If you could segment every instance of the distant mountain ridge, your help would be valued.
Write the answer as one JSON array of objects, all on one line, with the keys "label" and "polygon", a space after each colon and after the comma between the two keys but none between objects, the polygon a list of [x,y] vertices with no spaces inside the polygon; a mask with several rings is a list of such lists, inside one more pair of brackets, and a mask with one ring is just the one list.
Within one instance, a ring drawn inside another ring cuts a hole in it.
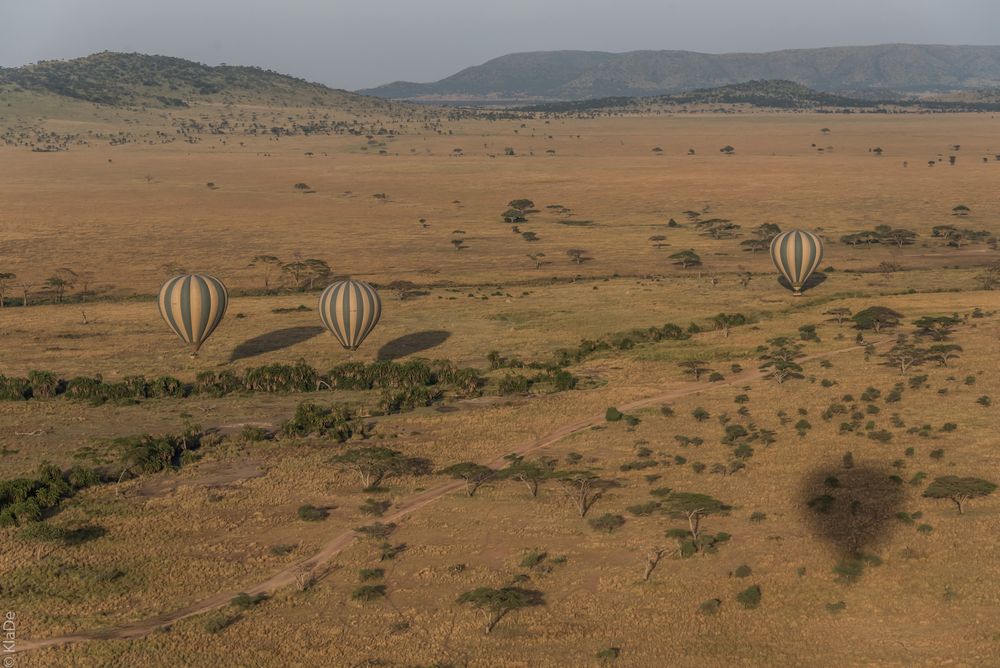
[{"label": "distant mountain ridge", "polygon": [[620,54],[590,51],[527,52],[505,55],[432,83],[397,82],[357,92],[386,98],[431,101],[558,101],[616,97],[665,95],[759,80],[786,80],[823,92],[851,92],[877,90],[890,94],[977,89],[1000,86],[1000,46],[966,46],[889,44],[870,46],[798,49],[759,53],[710,54],[687,51],[634,51]]},{"label": "distant mountain ridge", "polygon": [[641,112],[661,110],[686,110],[690,107],[703,110],[730,110],[736,106],[752,107],[758,109],[836,111],[861,111],[878,112],[910,110],[957,111],[1000,111],[1000,90],[977,90],[951,95],[929,95],[901,97],[889,95],[876,96],[842,95],[817,91],[797,83],[785,80],[763,80],[690,91],[669,95],[612,97],[581,100],[553,101],[512,108],[518,111],[559,113],[602,112]]}]

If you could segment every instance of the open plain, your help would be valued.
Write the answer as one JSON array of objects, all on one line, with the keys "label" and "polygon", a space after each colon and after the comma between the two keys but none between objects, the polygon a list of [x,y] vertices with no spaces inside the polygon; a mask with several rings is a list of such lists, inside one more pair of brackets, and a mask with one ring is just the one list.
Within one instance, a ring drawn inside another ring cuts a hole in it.
[{"label": "open plain", "polygon": [[[97,471],[98,478],[66,494],[37,521],[12,521],[0,531],[0,597],[17,616],[23,665],[460,666],[995,665],[1000,644],[1000,493],[971,498],[964,507],[923,494],[935,477],[954,476],[1000,481],[996,404],[1000,397],[1000,278],[987,282],[1000,257],[1000,119],[989,113],[819,114],[737,110],[645,115],[558,115],[444,111],[399,105],[340,113],[357,132],[296,132],[326,109],[221,104],[170,112],[84,111],[52,105],[44,121],[0,106],[0,124],[79,136],[57,152],[0,144],[0,273],[9,272],[0,319],[0,375],[99,378],[106,384],[168,376],[196,388],[173,396],[74,397],[59,389],[0,402],[0,458],[4,479],[33,478],[42,462]],[[228,317],[194,360],[159,318],[153,296],[165,278],[181,271],[212,273],[231,289]],[[344,351],[319,325],[317,292],[336,275],[358,277],[379,287],[383,321],[357,352]],[[338,385],[326,371],[350,363],[405,363],[420,357],[475,370],[475,384],[439,380],[426,395],[396,397],[392,387]],[[815,231],[826,244],[820,279],[799,298],[779,283],[767,250],[746,245],[766,223]],[[205,376],[301,362],[322,375],[311,388],[221,390]],[[354,469],[335,457],[377,446],[425,463],[365,488]],[[481,587],[516,589],[524,598],[496,619],[458,598]],[[501,469],[512,452],[546,470],[534,495],[529,476],[447,468],[467,461]],[[291,424],[304,406],[349,411],[350,432]],[[184,440],[158,469],[137,456],[143,434]],[[880,226],[917,233],[901,242],[841,240]],[[899,318],[878,327],[850,316],[885,306]],[[778,379],[766,364],[783,354],[801,369]],[[238,131],[251,117],[279,130],[256,136]],[[701,261],[684,267],[674,255],[688,249]],[[899,360],[905,345],[918,348],[911,366]],[[71,286],[45,281],[70,268]]]}]

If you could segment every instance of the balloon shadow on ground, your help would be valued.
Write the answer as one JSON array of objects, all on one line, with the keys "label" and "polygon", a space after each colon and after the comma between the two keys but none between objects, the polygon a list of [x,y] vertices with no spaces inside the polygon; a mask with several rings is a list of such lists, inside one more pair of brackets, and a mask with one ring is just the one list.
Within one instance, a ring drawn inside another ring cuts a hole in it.
[{"label": "balloon shadow on ground", "polygon": [[451,336],[451,332],[440,330],[432,330],[408,334],[388,342],[379,349],[377,356],[378,361],[390,361],[405,356],[433,348],[441,344]]},{"label": "balloon shadow on ground", "polygon": [[[821,272],[814,272],[806,281],[802,287],[802,291],[803,293],[813,288],[818,286],[827,280],[827,276]],[[793,288],[789,281],[783,276],[779,276],[778,281],[781,286],[788,290],[793,290]]]},{"label": "balloon shadow on ground", "polygon": [[231,353],[230,362],[253,357],[289,347],[308,340],[324,332],[324,328],[319,326],[300,326],[276,330],[247,340],[239,344]]},{"label": "balloon shadow on ground", "polygon": [[902,509],[905,499],[903,484],[890,478],[889,470],[861,465],[846,468],[842,465],[831,465],[815,468],[803,480],[800,487],[800,505],[805,525],[814,537],[824,542],[840,557],[876,551],[885,546],[899,522],[896,516]]}]

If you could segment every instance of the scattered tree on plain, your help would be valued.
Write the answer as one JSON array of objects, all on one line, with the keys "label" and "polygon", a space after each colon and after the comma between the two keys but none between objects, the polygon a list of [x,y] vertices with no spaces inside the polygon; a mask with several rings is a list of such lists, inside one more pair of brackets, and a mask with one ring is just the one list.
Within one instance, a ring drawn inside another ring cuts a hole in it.
[{"label": "scattered tree on plain", "polygon": [[486,622],[485,633],[489,634],[503,617],[515,611],[529,607],[545,605],[543,592],[516,587],[508,586],[499,588],[481,587],[464,593],[459,596],[456,602],[465,605],[469,605],[478,610],[482,613]]},{"label": "scattered tree on plain", "polygon": [[965,504],[971,499],[984,497],[993,493],[997,488],[996,484],[979,478],[971,477],[962,477],[950,475],[936,478],[923,493],[924,497],[936,499],[947,499],[956,504],[959,514],[963,514]]},{"label": "scattered tree on plain", "polygon": [[461,462],[445,468],[439,471],[440,474],[445,475],[457,480],[464,480],[467,494],[471,498],[478,489],[478,488],[495,476],[497,472],[492,468],[472,462]]}]

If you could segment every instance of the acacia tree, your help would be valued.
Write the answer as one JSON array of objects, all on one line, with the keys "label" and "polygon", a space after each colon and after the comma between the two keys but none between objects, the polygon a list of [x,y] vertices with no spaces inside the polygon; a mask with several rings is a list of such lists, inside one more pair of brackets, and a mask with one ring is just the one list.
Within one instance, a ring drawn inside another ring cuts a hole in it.
[{"label": "acacia tree", "polygon": [[467,496],[472,497],[478,488],[496,475],[497,471],[487,466],[471,462],[461,462],[445,468],[439,471],[440,474],[445,475],[457,480],[461,480],[465,481]]},{"label": "acacia tree", "polygon": [[842,325],[845,320],[851,317],[852,313],[851,309],[846,307],[837,307],[824,312],[824,315],[830,315],[836,321],[838,325]]},{"label": "acacia tree", "polygon": [[961,319],[956,315],[951,316],[924,316],[915,321],[914,324],[917,328],[917,335],[928,337],[935,341],[946,341],[953,332],[955,327],[961,323]]},{"label": "acacia tree", "polygon": [[0,308],[5,307],[5,297],[8,283],[16,279],[16,274],[11,272],[0,272]]},{"label": "acacia tree", "polygon": [[905,335],[900,335],[892,349],[888,351],[883,355],[888,365],[898,367],[901,373],[905,373],[912,367],[922,364],[927,358],[927,351],[912,344]]},{"label": "acacia tree", "polygon": [[18,284],[22,294],[22,306],[28,306],[28,296],[31,289],[33,288],[34,284],[33,282],[22,280]]},{"label": "acacia tree", "polygon": [[768,250],[770,246],[770,241],[757,238],[753,238],[741,242],[741,246],[743,246],[745,250],[755,253]]},{"label": "acacia tree", "polygon": [[326,262],[319,259],[312,258],[306,259],[303,263],[305,267],[305,281],[308,289],[311,290],[315,288],[315,284],[319,281],[326,281],[332,274],[332,270]]},{"label": "acacia tree", "polygon": [[497,473],[497,478],[514,480],[525,484],[532,497],[537,497],[541,483],[551,477],[556,465],[556,460],[551,458],[543,458],[536,460],[525,460],[522,455],[510,454],[504,458],[511,463]]},{"label": "acacia tree", "polygon": [[76,285],[77,275],[72,269],[66,268],[60,268],[55,271],[53,275],[45,280],[44,285],[51,289],[56,293],[57,303],[61,303],[65,294],[66,290],[71,289]]},{"label": "acacia tree", "polygon": [[772,378],[780,384],[791,378],[802,378],[802,368],[795,360],[803,356],[802,349],[802,344],[797,343],[786,337],[777,337],[769,340],[769,347],[763,349],[760,359],[763,363],[759,369],[768,371],[767,378]]},{"label": "acacia tree", "polygon": [[383,481],[389,478],[404,475],[421,475],[429,473],[431,469],[431,462],[426,459],[406,456],[398,451],[378,446],[354,449],[338,455],[331,459],[331,463],[338,464],[357,473],[364,488],[369,489],[377,488]]},{"label": "acacia tree", "polygon": [[700,360],[686,360],[678,363],[678,365],[686,375],[693,376],[697,382],[703,374],[711,372],[712,369],[708,367],[707,362]]},{"label": "acacia tree", "polygon": [[997,484],[978,478],[972,477],[944,476],[935,479],[923,493],[924,497],[936,499],[947,499],[956,504],[959,514],[963,514],[964,504],[971,499],[985,497],[997,489]]},{"label": "acacia tree", "polygon": [[678,265],[684,269],[701,265],[701,259],[699,255],[692,250],[684,250],[669,256],[670,259],[673,260],[673,264]]},{"label": "acacia tree", "polygon": [[654,235],[649,237],[649,241],[651,241],[656,249],[662,249],[663,243],[666,239],[666,235]]},{"label": "acacia tree", "polygon": [[281,269],[282,273],[290,278],[293,284],[297,288],[301,288],[302,284],[302,277],[307,270],[307,267],[304,262],[300,260],[297,260],[293,262],[282,264]]},{"label": "acacia tree", "polygon": [[926,355],[927,359],[933,360],[938,362],[941,367],[946,367],[949,360],[959,358],[959,353],[963,350],[961,346],[956,344],[933,344],[926,351]]},{"label": "acacia tree", "polygon": [[856,327],[861,330],[873,330],[876,334],[880,333],[883,328],[890,328],[898,326],[902,315],[888,307],[880,306],[874,306],[865,309],[853,315],[851,318],[855,323]]},{"label": "acacia tree", "polygon": [[68,286],[66,282],[63,278],[57,276],[53,276],[46,279],[44,283],[45,286],[55,291],[57,303],[61,303],[65,292]]},{"label": "acacia tree", "polygon": [[545,262],[544,260],[545,256],[545,252],[538,252],[531,254],[527,254],[527,256],[534,264],[536,270],[540,268]]},{"label": "acacia tree", "polygon": [[524,608],[545,605],[544,594],[540,591],[508,586],[499,588],[480,587],[462,594],[456,599],[457,603],[471,606],[482,613],[486,621],[485,633],[489,634],[501,619],[510,613]]},{"label": "acacia tree", "polygon": [[579,264],[590,259],[587,255],[586,257],[587,251],[582,249],[570,249],[566,251],[568,256],[572,259],[574,263]]},{"label": "acacia tree", "polygon": [[995,261],[985,268],[983,272],[975,277],[984,290],[993,290],[1000,285],[1000,261]]},{"label": "acacia tree", "polygon": [[880,236],[883,241],[897,245],[898,248],[902,248],[905,245],[910,245],[914,243],[918,234],[912,230],[888,228],[880,232]]},{"label": "acacia tree", "polygon": [[686,519],[693,546],[697,552],[700,548],[700,527],[702,518],[714,514],[727,513],[732,507],[709,495],[699,493],[681,492],[670,491],[661,502],[661,508],[671,517]]},{"label": "acacia tree", "polygon": [[264,287],[265,291],[270,289],[270,280],[273,272],[280,271],[282,263],[278,257],[273,255],[255,255],[247,267],[252,268],[261,268],[263,276]]},{"label": "acacia tree", "polygon": [[723,331],[724,337],[728,338],[731,327],[747,324],[748,320],[745,315],[738,313],[730,314],[724,313],[720,313],[712,318],[714,329]]},{"label": "acacia tree", "polygon": [[573,504],[579,513],[580,517],[584,517],[592,506],[608,489],[618,486],[616,482],[602,478],[592,471],[561,471],[552,474],[552,478],[560,487],[566,496]]}]

